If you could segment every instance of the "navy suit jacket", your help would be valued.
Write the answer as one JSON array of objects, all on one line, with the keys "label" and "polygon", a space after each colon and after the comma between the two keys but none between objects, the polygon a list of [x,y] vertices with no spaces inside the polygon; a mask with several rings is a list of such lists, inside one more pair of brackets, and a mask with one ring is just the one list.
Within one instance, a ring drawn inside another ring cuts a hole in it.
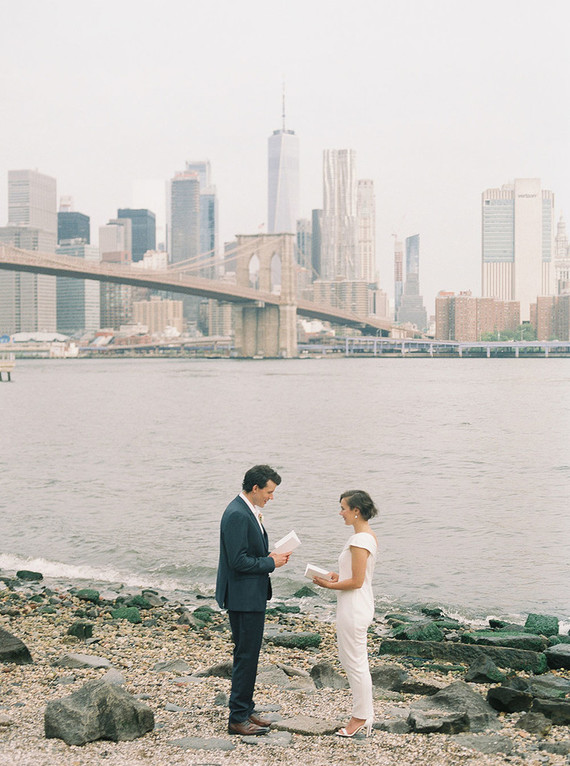
[{"label": "navy suit jacket", "polygon": [[216,600],[220,607],[233,611],[259,612],[266,610],[266,603],[272,594],[269,573],[275,569],[274,559],[269,557],[268,538],[244,500],[238,495],[227,507],[221,519],[220,532],[220,548],[216,587]]}]

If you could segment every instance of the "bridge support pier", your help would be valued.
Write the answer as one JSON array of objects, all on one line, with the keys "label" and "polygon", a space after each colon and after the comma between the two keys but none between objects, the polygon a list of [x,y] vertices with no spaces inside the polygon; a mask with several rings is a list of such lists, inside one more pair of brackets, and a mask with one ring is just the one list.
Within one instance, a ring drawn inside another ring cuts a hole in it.
[{"label": "bridge support pier", "polygon": [[238,355],[245,357],[276,357],[289,358],[298,356],[297,335],[296,283],[293,234],[264,235],[239,235],[237,239],[238,259],[236,265],[236,281],[238,285],[255,287],[261,291],[280,295],[280,304],[276,305],[260,302],[234,307],[235,347]]},{"label": "bridge support pier", "polygon": [[296,317],[296,307],[285,305],[278,306],[252,305],[238,306],[234,308],[235,350],[240,357],[274,357],[291,358],[297,356]]}]

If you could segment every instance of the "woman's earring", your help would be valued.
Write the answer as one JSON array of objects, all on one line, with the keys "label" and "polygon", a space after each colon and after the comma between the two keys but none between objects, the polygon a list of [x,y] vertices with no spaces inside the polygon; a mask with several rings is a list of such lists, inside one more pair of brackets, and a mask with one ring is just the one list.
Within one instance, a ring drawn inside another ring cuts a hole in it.
[{"label": "woman's earring", "polygon": [[358,517],[358,516],[356,513],[354,517],[356,520]]}]

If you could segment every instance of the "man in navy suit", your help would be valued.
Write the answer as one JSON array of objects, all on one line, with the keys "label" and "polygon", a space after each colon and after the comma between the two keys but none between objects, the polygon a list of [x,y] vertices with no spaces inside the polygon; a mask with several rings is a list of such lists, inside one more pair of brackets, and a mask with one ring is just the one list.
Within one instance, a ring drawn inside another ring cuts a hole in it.
[{"label": "man in navy suit", "polygon": [[229,703],[230,710],[228,728],[229,733],[246,735],[263,734],[269,730],[270,722],[254,714],[253,696],[264,627],[266,604],[272,594],[269,573],[287,563],[290,553],[269,553],[268,540],[260,511],[273,496],[275,489],[282,482],[279,474],[267,465],[257,465],[247,471],[243,480],[242,491],[227,507],[222,517],[220,529],[220,549],[216,588],[216,599],[220,607],[227,608],[234,642],[232,685]]}]

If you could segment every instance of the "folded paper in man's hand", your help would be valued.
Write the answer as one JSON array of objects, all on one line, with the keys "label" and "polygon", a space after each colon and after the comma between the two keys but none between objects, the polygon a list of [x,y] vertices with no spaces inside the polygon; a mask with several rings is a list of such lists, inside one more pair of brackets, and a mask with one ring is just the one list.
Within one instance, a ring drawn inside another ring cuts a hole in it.
[{"label": "folded paper in man's hand", "polygon": [[274,547],[272,552],[280,553],[284,553],[292,551],[300,545],[301,543],[297,535],[293,529],[292,531],[278,541]]}]

